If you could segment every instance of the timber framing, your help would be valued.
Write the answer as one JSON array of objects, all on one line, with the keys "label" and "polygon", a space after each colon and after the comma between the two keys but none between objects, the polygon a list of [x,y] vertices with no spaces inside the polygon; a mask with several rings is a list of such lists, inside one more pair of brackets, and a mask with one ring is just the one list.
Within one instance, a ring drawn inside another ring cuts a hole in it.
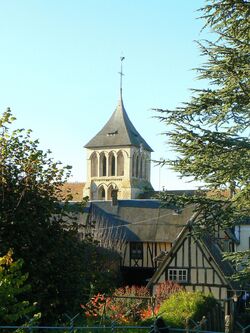
[{"label": "timber framing", "polygon": [[197,217],[197,213],[183,229],[173,245],[173,246],[148,283],[153,292],[157,284],[169,279],[174,281],[184,286],[186,290],[190,290],[194,291],[198,290],[207,293],[212,293],[216,299],[222,301],[235,294],[237,288],[238,288],[237,284],[230,279],[230,277],[235,271],[228,261],[223,260],[223,254],[219,242],[206,232],[199,234],[195,233],[194,230],[193,225]]}]

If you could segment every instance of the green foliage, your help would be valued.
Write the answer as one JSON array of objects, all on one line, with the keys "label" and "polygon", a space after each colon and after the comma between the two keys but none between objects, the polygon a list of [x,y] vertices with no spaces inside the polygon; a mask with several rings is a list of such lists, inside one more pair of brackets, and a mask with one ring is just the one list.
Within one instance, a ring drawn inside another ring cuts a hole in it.
[{"label": "green foliage", "polygon": [[[97,244],[93,244],[92,242],[85,242],[84,258],[85,266],[85,276],[88,283],[85,287],[84,290],[85,295],[92,296],[98,293],[105,293],[109,292],[111,287],[115,288],[119,285],[121,281],[120,264],[120,256],[115,252],[109,249],[101,247]],[[80,300],[83,301],[83,299]]]},{"label": "green foliage", "polygon": [[[210,28],[218,39],[214,41],[207,41],[197,42],[201,50],[201,55],[205,57],[205,64],[197,69],[199,79],[205,80],[210,88],[193,89],[193,95],[190,101],[174,110],[157,110],[161,113],[158,118],[168,126],[166,133],[172,146],[176,152],[177,158],[173,160],[165,160],[161,164],[168,164],[183,177],[190,177],[195,180],[205,182],[205,189],[216,190],[229,190],[230,195],[226,197],[208,197],[199,195],[194,197],[178,198],[177,202],[194,203],[200,215],[197,221],[197,225],[206,225],[206,230],[212,231],[219,226],[223,228],[240,224],[246,217],[250,216],[250,145],[249,134],[250,114],[249,110],[250,104],[250,89],[249,22],[250,12],[249,1],[229,0],[209,0],[205,7],[200,10],[205,21],[205,28]],[[168,200],[175,200],[165,195],[163,199]],[[248,260],[248,268],[250,264]]]},{"label": "green foliage", "polygon": [[236,274],[233,276],[234,280],[241,281],[247,281],[245,282],[249,283],[250,269],[250,250],[245,250],[247,251],[238,251],[235,253],[225,253],[224,258],[230,260],[238,270]]},{"label": "green foliage", "polygon": [[210,295],[206,295],[200,292],[192,292],[180,291],[170,296],[167,300],[163,302],[159,310],[159,314],[164,320],[166,324],[172,327],[176,327],[185,328],[189,320],[200,321],[203,315],[207,315],[208,312],[212,310],[216,303],[216,300]]},{"label": "green foliage", "polygon": [[[22,258],[24,262],[23,267],[25,271],[29,273],[28,282],[31,286],[31,290],[26,292],[26,297],[31,303],[36,302],[39,310],[42,314],[42,320],[48,324],[61,319],[65,313],[72,315],[78,312],[80,304],[85,294],[89,294],[92,285],[96,285],[101,272],[98,267],[98,260],[102,259],[107,263],[96,248],[95,244],[88,241],[80,241],[78,233],[78,226],[74,218],[79,210],[82,211],[84,203],[73,206],[67,202],[68,197],[62,197],[62,187],[70,172],[70,166],[62,167],[60,162],[54,162],[49,151],[45,152],[39,149],[39,141],[31,139],[31,131],[19,130],[10,130],[14,119],[9,109],[0,118],[0,232],[1,254],[6,253],[9,248],[13,248],[15,259]],[[115,276],[107,272],[106,276]]]},{"label": "green foliage", "polygon": [[18,321],[26,315],[31,314],[34,310],[34,306],[30,305],[28,301],[23,297],[24,292],[30,289],[30,285],[26,284],[28,274],[22,274],[21,269],[23,264],[22,259],[14,262],[12,256],[14,251],[9,250],[7,254],[0,258],[0,319],[1,325],[10,325],[18,324]]},{"label": "green foliage", "polygon": [[144,185],[140,194],[138,194],[138,199],[150,199],[154,197],[155,193],[153,187],[149,185],[145,185],[145,187]]}]

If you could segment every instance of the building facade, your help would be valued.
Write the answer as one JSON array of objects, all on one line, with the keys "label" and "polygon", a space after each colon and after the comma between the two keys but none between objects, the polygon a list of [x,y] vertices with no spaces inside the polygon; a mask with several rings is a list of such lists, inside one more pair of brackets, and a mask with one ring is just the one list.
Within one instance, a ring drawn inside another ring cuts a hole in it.
[{"label": "building facade", "polygon": [[[171,249],[167,254],[162,262],[150,280],[148,285],[154,293],[156,286],[160,283],[169,280],[176,282],[183,286],[188,291],[201,291],[205,293],[212,293],[215,298],[223,303],[225,300],[233,297],[233,295],[237,295],[237,291],[240,287],[238,283],[229,278],[236,272],[231,263],[223,259],[224,245],[221,241],[209,233],[205,231],[201,234],[197,234],[193,228],[193,224],[197,215],[186,225],[176,239]],[[231,233],[226,231],[222,231],[227,239],[231,238]],[[233,249],[234,239],[230,239],[232,244],[228,247]]]},{"label": "building facade", "polygon": [[111,201],[95,201],[89,202],[85,210],[87,216],[84,230],[87,234],[91,234],[93,239],[97,241],[101,247],[110,249],[120,254],[120,266],[123,279],[128,284],[145,285],[170,250],[178,235],[185,226],[193,214],[193,208],[190,204],[177,214],[174,206],[170,205],[163,207],[161,201],[154,199],[117,200],[116,204]]},{"label": "building facade", "polygon": [[120,94],[120,98],[117,106],[111,117],[101,130],[85,145],[87,152],[87,181],[84,190],[84,196],[88,196],[91,201],[96,200],[111,200],[113,191],[116,190],[118,199],[136,199],[141,193],[152,190],[152,186],[150,182],[150,172],[151,152],[153,151],[135,128],[129,118],[124,107],[122,96],[122,88]]}]

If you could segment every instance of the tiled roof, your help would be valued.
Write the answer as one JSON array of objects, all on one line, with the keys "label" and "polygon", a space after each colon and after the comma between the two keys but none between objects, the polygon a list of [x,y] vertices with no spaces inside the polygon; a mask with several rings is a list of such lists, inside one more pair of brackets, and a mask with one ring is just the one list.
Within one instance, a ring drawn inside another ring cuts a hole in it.
[{"label": "tiled roof", "polygon": [[79,182],[73,182],[71,183],[65,183],[62,188],[62,193],[61,193],[63,197],[64,197],[69,194],[72,196],[72,199],[70,200],[78,202],[82,201],[83,197],[83,188],[84,190],[85,183]]},{"label": "tiled roof", "polygon": [[[207,249],[210,253],[219,268],[227,279],[231,279],[230,278],[234,273],[235,275],[235,270],[228,260],[224,260],[222,251],[219,247],[216,241],[206,232],[204,232],[200,239],[206,247]],[[230,282],[231,286],[235,288],[239,287],[238,283],[232,280],[230,280]]]},{"label": "tiled roof", "polygon": [[94,201],[90,203],[90,213],[94,219],[103,220],[108,228],[113,228],[111,227],[122,229],[127,241],[146,241],[159,242],[163,241],[172,243],[185,225],[191,216],[193,211],[191,206],[184,208],[180,214],[176,214],[174,207],[166,207],[162,208],[159,200],[118,200],[117,206],[112,206],[111,201]]}]

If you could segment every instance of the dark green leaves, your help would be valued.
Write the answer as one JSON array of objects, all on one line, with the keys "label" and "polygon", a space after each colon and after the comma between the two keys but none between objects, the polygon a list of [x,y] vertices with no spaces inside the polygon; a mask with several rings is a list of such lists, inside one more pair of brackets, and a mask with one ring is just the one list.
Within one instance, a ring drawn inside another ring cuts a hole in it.
[{"label": "dark green leaves", "polygon": [[[250,119],[250,38],[249,30],[250,22],[250,1],[236,0],[210,0],[204,8],[200,9],[205,23],[204,28],[210,28],[217,38],[215,41],[199,41],[198,45],[205,60],[203,65],[197,69],[199,79],[207,82],[209,88],[193,89],[193,97],[181,107],[174,110],[157,110],[159,114],[158,118],[168,126],[166,134],[171,145],[177,156],[174,160],[165,160],[162,164],[168,164],[183,177],[190,177],[195,180],[204,182],[204,187],[213,191],[218,194],[227,191],[225,198],[216,196],[212,197],[200,196],[176,199],[195,205],[196,209],[200,214],[196,223],[200,226],[204,225],[211,230],[217,227],[221,229],[233,226],[238,223],[243,223],[245,217],[250,216],[250,141],[249,137]],[[248,269],[243,272],[249,272],[249,259],[244,262]],[[239,256],[242,261],[244,256]]]}]

